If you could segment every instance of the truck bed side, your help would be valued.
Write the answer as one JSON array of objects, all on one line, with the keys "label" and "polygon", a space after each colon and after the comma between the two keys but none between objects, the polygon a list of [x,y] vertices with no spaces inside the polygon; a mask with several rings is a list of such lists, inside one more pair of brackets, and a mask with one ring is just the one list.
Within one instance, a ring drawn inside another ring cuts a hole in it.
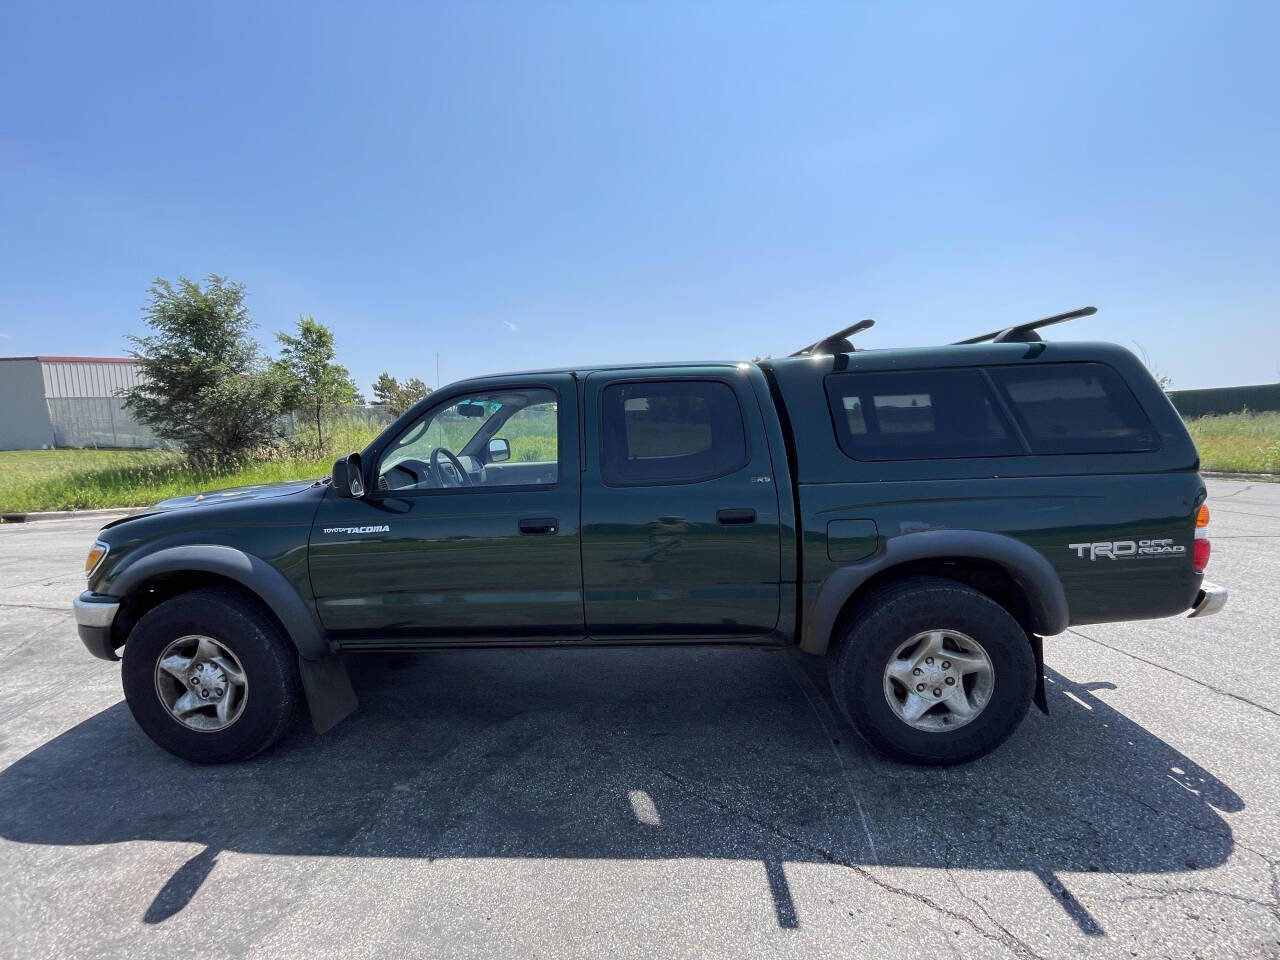
[{"label": "truck bed side", "polygon": [[[1034,632],[1055,632],[1070,624],[1153,618],[1175,614],[1191,607],[1202,581],[1191,565],[1196,511],[1205,496],[1195,449],[1177,413],[1142,365],[1126,350],[1107,344],[1036,344],[961,346],[941,354],[935,349],[920,367],[933,370],[1058,362],[1106,363],[1120,374],[1158,433],[1158,448],[1147,452],[861,461],[846,454],[838,443],[824,382],[833,373],[912,370],[918,355],[912,351],[871,351],[766,364],[766,373],[787,430],[801,534],[799,569],[802,645],[815,653],[825,649],[827,636],[813,636],[820,593],[837,571],[856,571],[840,580],[862,587],[899,575],[926,573],[964,579],[1008,605]],[[1020,576],[1011,557],[1028,546],[1044,559],[1061,585],[1066,619],[1051,626],[1036,622],[1033,576]],[[968,556],[965,543],[1009,544],[1010,562],[1001,562],[999,549]]]}]

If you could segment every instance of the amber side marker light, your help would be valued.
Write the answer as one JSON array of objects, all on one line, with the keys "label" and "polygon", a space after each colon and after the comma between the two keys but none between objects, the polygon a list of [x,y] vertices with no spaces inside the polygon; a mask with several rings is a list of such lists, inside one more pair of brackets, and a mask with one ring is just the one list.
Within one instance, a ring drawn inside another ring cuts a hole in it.
[{"label": "amber side marker light", "polygon": [[1198,509],[1196,517],[1196,524],[1193,554],[1193,568],[1196,573],[1203,573],[1209,561],[1211,553],[1211,546],[1207,532],[1210,516],[1207,505],[1202,504]]},{"label": "amber side marker light", "polygon": [[108,552],[108,545],[100,541],[96,541],[91,548],[85,560],[84,573],[86,577],[90,576],[94,570]]}]

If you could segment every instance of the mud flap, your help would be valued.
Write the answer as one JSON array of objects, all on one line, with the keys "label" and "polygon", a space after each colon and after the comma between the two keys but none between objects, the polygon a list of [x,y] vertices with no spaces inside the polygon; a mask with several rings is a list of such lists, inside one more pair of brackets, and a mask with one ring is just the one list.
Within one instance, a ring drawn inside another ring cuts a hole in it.
[{"label": "mud flap", "polygon": [[324,734],[354,712],[359,704],[343,660],[339,655],[331,653],[318,660],[308,660],[299,656],[299,669],[314,730],[318,734]]},{"label": "mud flap", "polygon": [[1049,715],[1049,709],[1045,684],[1043,648],[1043,638],[1035,634],[1028,634],[1035,660],[1036,676],[1036,685],[1033,700],[1035,704],[1045,715]]}]

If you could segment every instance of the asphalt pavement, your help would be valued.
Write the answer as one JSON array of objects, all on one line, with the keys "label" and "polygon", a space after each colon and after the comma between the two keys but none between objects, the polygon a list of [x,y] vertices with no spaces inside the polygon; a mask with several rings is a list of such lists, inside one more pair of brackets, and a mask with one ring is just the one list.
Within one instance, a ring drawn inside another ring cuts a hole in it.
[{"label": "asphalt pavement", "polygon": [[197,768],[160,751],[136,728],[122,700],[118,666],[91,659],[77,640],[69,606],[100,517],[0,526],[0,957],[809,957],[1280,957],[1280,485],[1210,480],[1213,552],[1209,575],[1232,591],[1218,617],[1083,627],[1046,642],[1051,717],[1033,711],[1016,736],[993,755],[956,769],[917,769],[880,759],[837,719],[820,664],[790,652],[689,649],[467,651],[356,658],[351,665],[361,711],[320,739],[303,725],[252,763]]}]

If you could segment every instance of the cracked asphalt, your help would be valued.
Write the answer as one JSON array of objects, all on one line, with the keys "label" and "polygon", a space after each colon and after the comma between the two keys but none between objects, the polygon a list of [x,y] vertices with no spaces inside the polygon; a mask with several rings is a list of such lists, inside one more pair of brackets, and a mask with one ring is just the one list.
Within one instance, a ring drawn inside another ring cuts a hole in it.
[{"label": "cracked asphalt", "polygon": [[322,739],[300,726],[270,753],[238,767],[196,768],[161,752],[136,729],[121,698],[118,666],[91,659],[77,641],[70,609],[83,556],[102,518],[0,526],[0,957],[696,957],[715,956],[822,957],[1280,957],[1280,485],[1210,480],[1212,578],[1230,587],[1232,600],[1218,617],[1085,627],[1046,641],[1051,717],[1033,712],[1012,740],[989,758],[952,770],[916,769],[881,760],[836,718],[820,665],[792,653],[698,649],[469,651],[357,658],[351,667],[362,710]]}]

